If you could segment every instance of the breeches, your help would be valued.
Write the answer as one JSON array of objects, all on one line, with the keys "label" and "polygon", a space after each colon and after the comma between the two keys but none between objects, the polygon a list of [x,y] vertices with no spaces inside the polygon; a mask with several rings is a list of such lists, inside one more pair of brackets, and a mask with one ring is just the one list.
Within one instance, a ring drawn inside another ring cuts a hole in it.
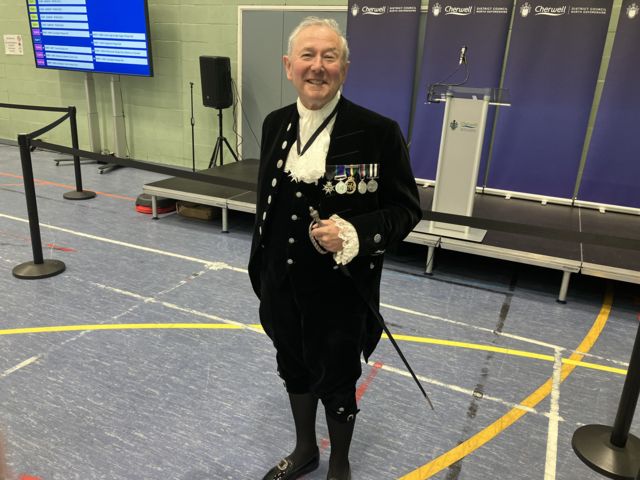
[{"label": "breeches", "polygon": [[339,421],[352,421],[358,411],[355,398],[356,383],[362,372],[360,360],[365,339],[365,324],[369,308],[357,292],[351,279],[338,270],[331,270],[328,275],[314,281],[307,271],[298,279],[295,271],[289,273],[284,280],[271,278],[267,272],[263,272],[261,287],[260,319],[263,327],[275,346],[279,376],[284,380],[287,391],[294,394],[313,393],[322,401],[328,414]]}]

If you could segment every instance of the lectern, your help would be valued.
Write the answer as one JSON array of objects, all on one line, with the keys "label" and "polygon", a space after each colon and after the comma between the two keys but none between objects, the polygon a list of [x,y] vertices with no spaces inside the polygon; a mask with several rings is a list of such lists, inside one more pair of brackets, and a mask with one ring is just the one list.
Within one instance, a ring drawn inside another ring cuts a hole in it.
[{"label": "lectern", "polygon": [[[454,86],[447,86],[439,92],[434,88],[430,88],[428,100],[433,103],[444,103],[445,107],[432,208],[432,211],[467,216],[472,214],[479,167],[481,158],[488,110],[491,105],[509,106],[505,90],[496,88],[474,88]],[[459,238],[480,243],[486,234],[486,230],[439,222],[423,220],[413,230],[418,232],[447,237]]]}]

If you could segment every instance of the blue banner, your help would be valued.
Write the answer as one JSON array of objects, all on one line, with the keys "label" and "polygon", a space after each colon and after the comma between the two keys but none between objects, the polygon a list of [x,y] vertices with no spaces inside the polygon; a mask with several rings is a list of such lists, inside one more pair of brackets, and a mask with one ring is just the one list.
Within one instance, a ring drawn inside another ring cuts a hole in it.
[{"label": "blue banner", "polygon": [[622,4],[617,30],[606,78],[579,192],[578,198],[582,200],[640,208],[640,189],[638,185],[640,177],[640,164],[638,157],[640,150],[640,137],[638,129],[640,106],[640,92],[636,86],[640,80],[640,64],[638,60],[638,48],[640,44],[640,2],[636,0],[625,0]]},{"label": "blue banner", "polygon": [[[469,75],[466,86],[484,88],[498,87],[499,83],[512,7],[512,0],[472,0],[440,0],[430,4],[427,19],[418,97],[416,101],[410,148],[413,171],[417,179],[435,179],[439,150],[444,109],[444,104],[426,104],[427,86],[443,80],[455,71],[454,75],[448,79],[449,84],[464,81],[465,73],[464,67],[455,72],[459,65],[459,53],[462,46],[467,46],[466,58],[468,63]],[[482,158],[485,163],[494,115],[493,108],[489,113],[485,138],[485,151]],[[481,162],[480,173],[484,169]]]},{"label": "blue banner", "polygon": [[504,83],[504,87],[510,90],[512,106],[500,110],[490,162],[487,187],[564,198],[572,197],[575,185],[611,11],[612,0],[517,0]]},{"label": "blue banner", "polygon": [[403,0],[390,3],[384,0],[366,0],[366,3],[349,0],[347,34],[351,55],[351,62],[344,89],[345,96],[354,102],[397,121],[406,137],[408,133],[415,66],[419,20],[420,0]]}]

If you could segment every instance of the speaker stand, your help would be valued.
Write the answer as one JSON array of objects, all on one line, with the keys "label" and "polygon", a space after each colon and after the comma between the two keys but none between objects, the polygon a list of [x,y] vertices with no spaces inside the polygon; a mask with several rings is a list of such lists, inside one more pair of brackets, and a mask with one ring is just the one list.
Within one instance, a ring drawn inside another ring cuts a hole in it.
[{"label": "speaker stand", "polygon": [[236,161],[238,161],[238,158],[236,154],[225,137],[223,136],[223,132],[222,109],[218,109],[219,127],[219,135],[217,139],[211,159],[208,168],[211,168],[216,165],[216,161],[219,153],[220,159],[220,165],[223,165],[223,149],[225,144]]}]

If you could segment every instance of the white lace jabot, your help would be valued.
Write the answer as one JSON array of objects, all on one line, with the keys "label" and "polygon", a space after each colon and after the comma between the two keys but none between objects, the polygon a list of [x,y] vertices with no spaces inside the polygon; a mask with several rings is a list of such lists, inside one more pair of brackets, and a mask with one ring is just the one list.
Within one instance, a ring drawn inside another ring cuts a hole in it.
[{"label": "white lace jabot", "polygon": [[[306,152],[300,157],[294,144],[289,151],[285,170],[295,182],[315,183],[324,176],[326,156],[329,148],[330,136],[335,120],[335,116],[318,136]],[[297,107],[299,115],[299,127],[301,144],[305,145],[311,136],[334,109],[340,98],[339,90],[335,97],[319,110],[311,110],[304,107],[298,98]]]}]

